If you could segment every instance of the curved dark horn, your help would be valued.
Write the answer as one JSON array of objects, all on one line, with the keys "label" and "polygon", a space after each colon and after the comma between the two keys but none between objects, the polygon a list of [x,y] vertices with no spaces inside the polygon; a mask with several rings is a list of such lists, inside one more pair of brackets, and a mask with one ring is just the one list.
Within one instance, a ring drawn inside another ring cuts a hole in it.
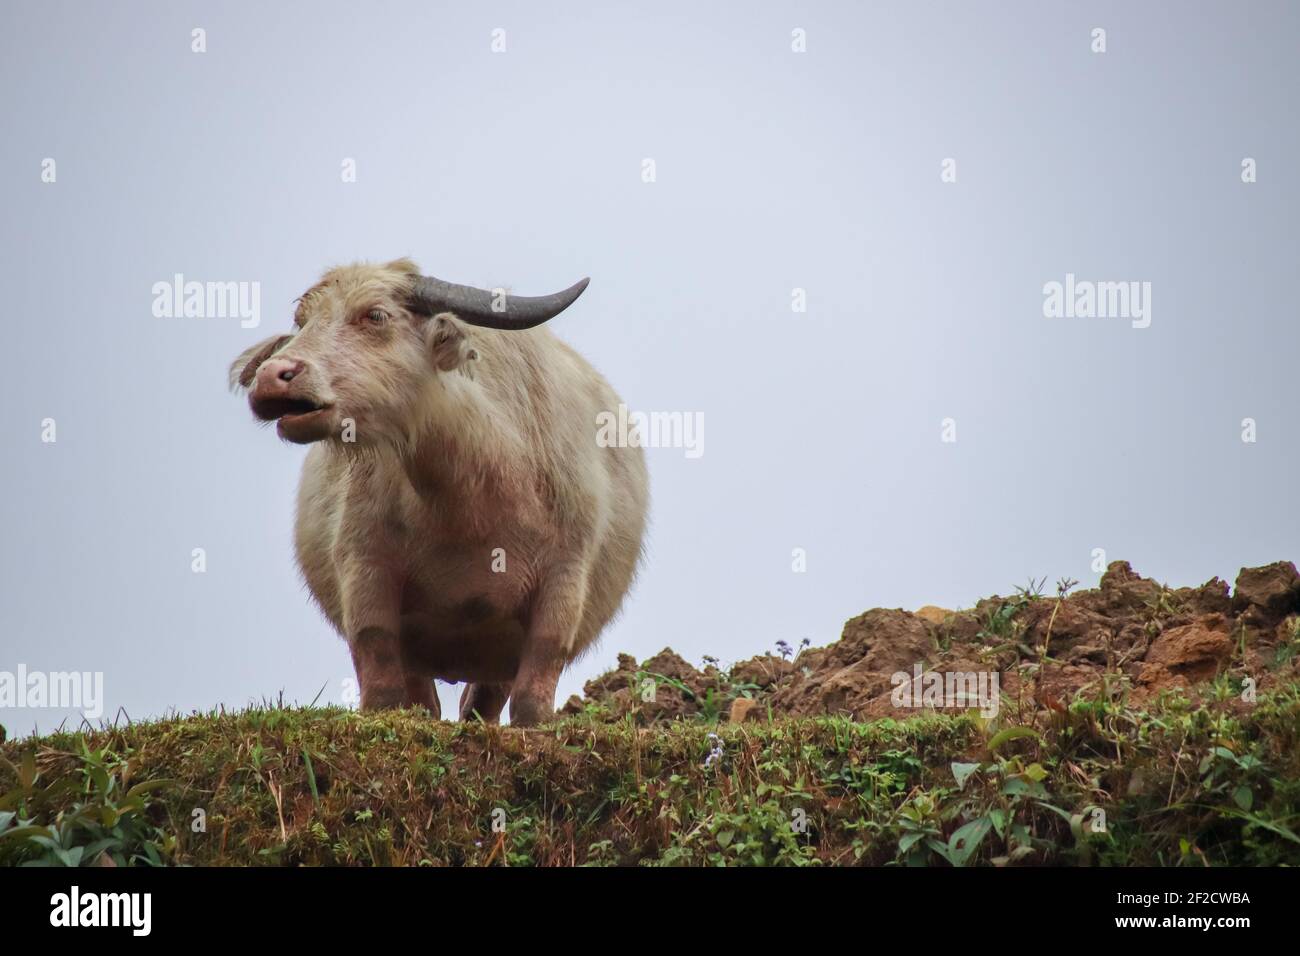
[{"label": "curved dark horn", "polygon": [[418,276],[414,280],[409,304],[413,311],[430,315],[444,311],[451,312],[468,324],[500,330],[523,330],[542,324],[570,306],[587,287],[590,279],[584,278],[564,291],[544,296],[528,297],[510,295],[447,282],[427,276]]}]

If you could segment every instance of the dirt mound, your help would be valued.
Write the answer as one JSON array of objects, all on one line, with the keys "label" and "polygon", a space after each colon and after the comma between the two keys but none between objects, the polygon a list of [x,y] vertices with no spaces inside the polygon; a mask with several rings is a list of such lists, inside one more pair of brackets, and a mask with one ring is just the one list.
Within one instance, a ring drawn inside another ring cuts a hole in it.
[{"label": "dirt mound", "polygon": [[563,713],[593,712],[646,724],[682,718],[749,720],[775,715],[843,715],[861,719],[908,716],[923,708],[995,707],[1000,699],[1058,709],[1078,694],[1126,695],[1136,704],[1174,688],[1196,697],[1214,686],[1221,696],[1247,700],[1250,694],[1295,678],[1300,662],[1300,577],[1291,561],[1240,570],[1233,588],[1217,577],[1196,588],[1171,588],[1137,574],[1126,561],[1112,562],[1095,589],[1074,591],[1074,582],[1061,581],[1053,595],[1034,582],[1011,597],[990,596],[968,610],[950,611],[929,605],[914,613],[898,609],[872,609],[846,622],[839,640],[825,647],[793,649],[778,641],[779,653],[760,655],[725,668],[709,658],[699,670],[668,648],[639,665],[630,655],[620,654],[617,668],[587,683],[563,708]]}]

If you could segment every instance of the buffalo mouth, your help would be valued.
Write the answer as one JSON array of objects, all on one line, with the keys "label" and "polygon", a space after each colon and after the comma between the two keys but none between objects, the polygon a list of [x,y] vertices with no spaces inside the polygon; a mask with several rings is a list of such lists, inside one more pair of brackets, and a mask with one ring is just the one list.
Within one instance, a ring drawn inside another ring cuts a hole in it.
[{"label": "buffalo mouth", "polygon": [[276,431],[282,439],[299,444],[308,444],[329,438],[334,429],[334,407],[328,404],[322,405],[310,399],[283,397],[258,398],[254,396],[249,400],[255,416],[263,421],[277,421]]},{"label": "buffalo mouth", "polygon": [[310,415],[327,410],[329,406],[321,405],[308,399],[300,398],[277,397],[261,399],[254,398],[251,403],[254,414],[263,421],[273,421]]}]

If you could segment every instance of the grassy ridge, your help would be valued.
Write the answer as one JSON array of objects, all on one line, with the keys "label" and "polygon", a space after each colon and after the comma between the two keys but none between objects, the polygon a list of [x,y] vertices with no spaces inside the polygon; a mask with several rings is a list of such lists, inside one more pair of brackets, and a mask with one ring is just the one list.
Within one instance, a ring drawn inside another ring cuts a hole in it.
[{"label": "grassy ridge", "polygon": [[432,721],[421,710],[364,715],[337,709],[256,709],[236,714],[183,717],[84,734],[63,733],[0,745],[0,863],[260,865],[938,864],[1269,865],[1300,863],[1300,688],[1291,686],[1248,707],[1234,699],[1203,707],[1169,695],[1147,711],[1130,710],[1122,701],[1086,700],[1019,724],[1005,715],[992,725],[972,713],[859,723],[836,719],[791,719],[735,725],[684,722],[648,729],[577,716],[535,732]]}]

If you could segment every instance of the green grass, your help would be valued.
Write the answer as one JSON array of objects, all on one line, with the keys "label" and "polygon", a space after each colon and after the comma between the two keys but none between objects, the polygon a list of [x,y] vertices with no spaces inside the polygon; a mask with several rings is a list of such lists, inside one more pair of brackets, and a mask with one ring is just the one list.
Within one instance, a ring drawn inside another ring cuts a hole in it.
[{"label": "green grass", "polygon": [[967,713],[859,723],[838,719],[793,719],[738,725],[684,722],[649,729],[577,717],[534,731],[433,721],[420,710],[365,715],[343,710],[264,708],[233,714],[181,717],[88,733],[61,733],[0,744],[0,864],[329,865],[1194,865],[1300,864],[1300,688],[1291,686],[1250,706],[1233,697],[1197,707],[1173,695],[1140,712],[1119,699],[1076,700],[1067,709],[1016,722],[1007,706],[996,724]]}]

